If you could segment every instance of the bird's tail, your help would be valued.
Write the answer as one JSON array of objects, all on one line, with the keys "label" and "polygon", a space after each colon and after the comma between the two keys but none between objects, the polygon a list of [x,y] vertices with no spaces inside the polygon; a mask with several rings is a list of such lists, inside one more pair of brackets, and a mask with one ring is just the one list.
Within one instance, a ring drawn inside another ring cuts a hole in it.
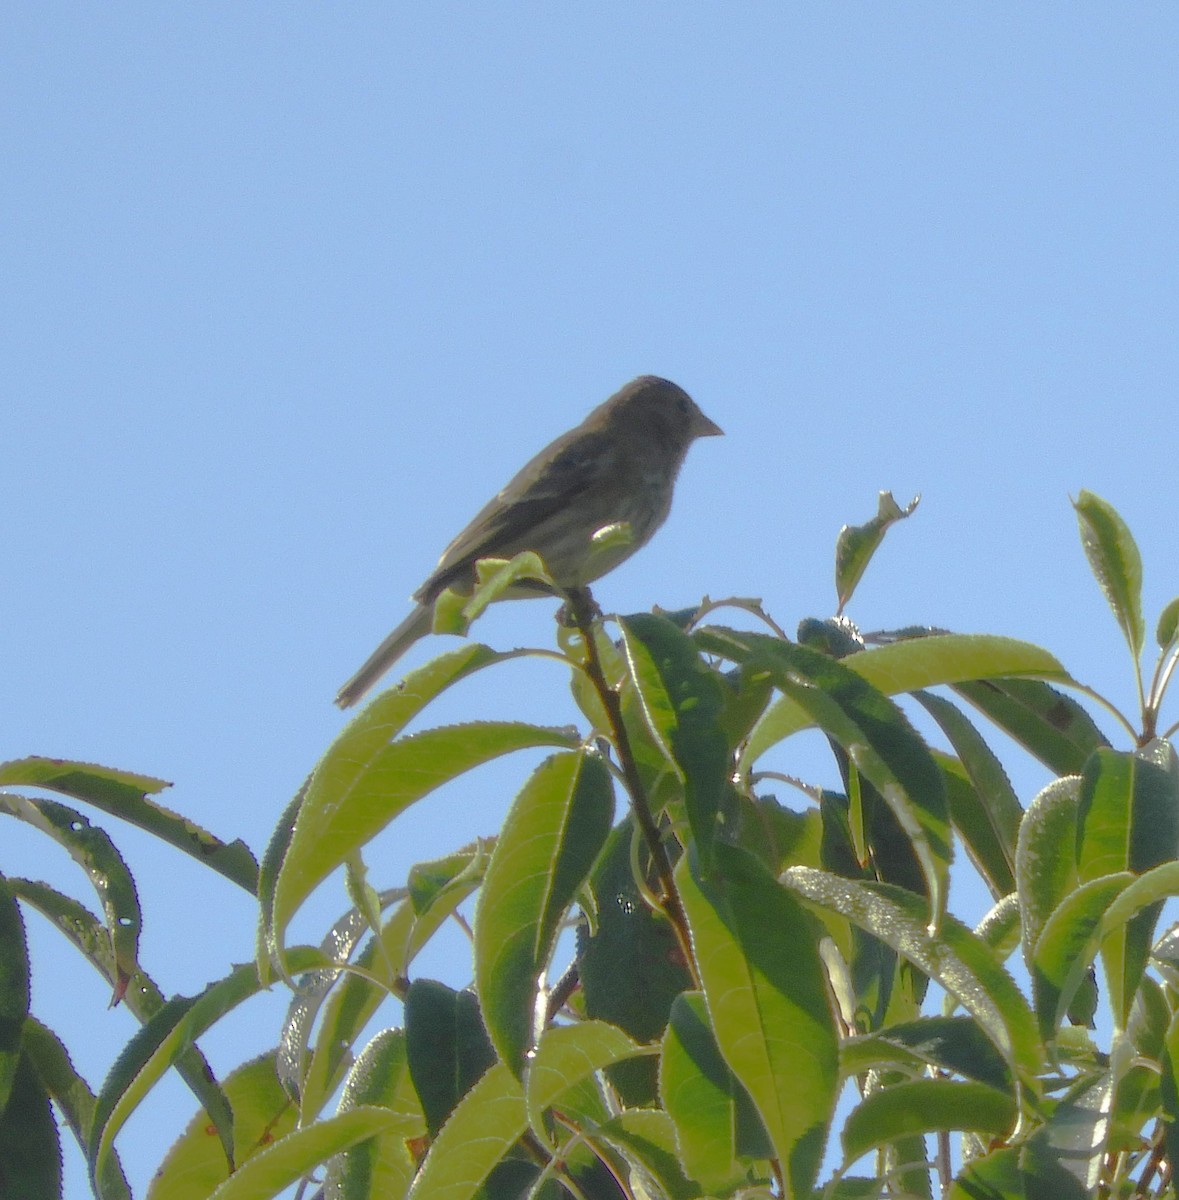
[{"label": "bird's tail", "polygon": [[409,615],[380,645],[353,676],[339,690],[335,702],[341,709],[350,707],[363,697],[373,685],[409,647],[432,630],[432,605],[418,604]]}]

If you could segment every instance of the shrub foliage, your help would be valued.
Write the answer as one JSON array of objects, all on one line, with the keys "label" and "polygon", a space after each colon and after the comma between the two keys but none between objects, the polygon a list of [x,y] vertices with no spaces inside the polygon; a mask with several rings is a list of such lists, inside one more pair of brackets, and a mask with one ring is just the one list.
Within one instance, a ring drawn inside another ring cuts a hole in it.
[{"label": "shrub foliage", "polygon": [[[1159,712],[1179,655],[1179,600],[1158,618],[1156,666],[1145,677],[1140,558],[1129,531],[1109,504],[1084,492],[1075,503],[1085,551],[1131,651],[1139,703],[1133,720],[1077,683],[1048,651],[1011,639],[916,628],[867,637],[840,614],[889,526],[909,514],[886,495],[873,522],[841,532],[836,566],[839,615],[785,636],[752,601],[706,602],[694,610],[601,617],[587,590],[568,594],[553,648],[505,654],[473,641],[439,656],[369,703],[326,751],[281,819],[259,867],[243,844],[225,844],[154,801],[163,782],[84,764],[31,758],[0,765],[0,809],[68,849],[92,882],[98,913],[42,882],[6,877],[0,891],[0,1192],[33,1198],[60,1194],[60,1126],[80,1141],[100,1200],[130,1196],[116,1151],[120,1130],[167,1070],[180,1071],[200,1110],[163,1160],[150,1194],[169,1200],[261,1200],[293,1187],[336,1198],[653,1200],[762,1195],[788,1197],[950,1196],[955,1200],[1173,1195],[1172,1166],[1179,1151],[1179,936],[1161,920],[1167,898],[1179,893],[1179,767]],[[132,876],[108,834],[75,804],[142,826],[259,897],[258,961],[234,968],[197,996],[166,999],[138,962],[139,905]],[[51,919],[143,1023],[95,1093],[71,1066],[66,1039],[31,1015],[22,910],[31,905]],[[364,860],[369,843],[418,800],[491,760],[536,747],[545,750],[497,832],[389,881]],[[556,658],[566,667],[579,725],[549,728],[508,719],[430,726],[429,706],[465,679],[526,653]],[[199,1036],[261,988],[278,984],[292,995],[275,1049],[218,1079],[199,1050]],[[418,954],[451,922],[470,931],[471,985],[459,991],[416,972]],[[464,626],[521,573],[544,582],[543,563],[528,555],[487,570],[475,596],[441,598],[440,621]],[[317,888],[343,877],[351,907],[315,947],[290,942],[291,923]],[[1053,780],[1025,804],[1015,793],[993,743],[996,729],[1050,770]],[[791,737],[818,728],[831,748],[834,788],[791,775]],[[955,915],[950,883],[973,873],[994,905],[974,928]],[[1106,708],[1121,744],[1110,744],[1080,700]]]}]

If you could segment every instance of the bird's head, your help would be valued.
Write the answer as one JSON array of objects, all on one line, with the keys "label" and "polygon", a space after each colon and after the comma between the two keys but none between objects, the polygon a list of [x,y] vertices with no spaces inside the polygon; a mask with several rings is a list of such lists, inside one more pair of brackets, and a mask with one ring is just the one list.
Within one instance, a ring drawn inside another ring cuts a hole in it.
[{"label": "bird's head", "polygon": [[696,438],[722,435],[722,429],[707,417],[684,390],[670,381],[656,376],[646,375],[632,380],[602,406],[610,424],[641,444],[663,447],[676,457],[681,457]]}]

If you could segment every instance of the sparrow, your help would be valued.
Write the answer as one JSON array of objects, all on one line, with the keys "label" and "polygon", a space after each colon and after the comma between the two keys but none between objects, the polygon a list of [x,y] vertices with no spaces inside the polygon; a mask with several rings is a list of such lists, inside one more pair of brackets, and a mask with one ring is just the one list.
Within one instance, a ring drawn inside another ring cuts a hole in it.
[{"label": "sparrow", "polygon": [[[335,701],[342,709],[354,705],[411,645],[431,631],[434,602],[445,589],[471,590],[475,583],[475,562],[485,558],[509,559],[526,550],[538,553],[553,580],[563,591],[584,586],[613,569],[650,540],[669,514],[676,478],[693,440],[723,434],[682,388],[665,379],[645,374],[633,380],[590,413],[582,423],[555,440],[531,459],[447,546],[434,570],[413,595],[415,606],[340,690]],[[598,545],[593,538],[600,530],[625,523],[630,535]],[[520,588],[517,595],[542,595],[537,589]]]}]

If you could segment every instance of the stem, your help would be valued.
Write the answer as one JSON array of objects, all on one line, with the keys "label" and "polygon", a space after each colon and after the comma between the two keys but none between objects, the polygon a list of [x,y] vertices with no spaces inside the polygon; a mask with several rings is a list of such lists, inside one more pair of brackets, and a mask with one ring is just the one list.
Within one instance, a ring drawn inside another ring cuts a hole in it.
[{"label": "stem", "polygon": [[619,694],[606,681],[594,634],[594,626],[597,607],[588,588],[580,587],[568,591],[569,611],[586,647],[585,671],[598,694],[607,716],[613,741],[637,823],[648,848],[662,894],[658,898],[660,907],[672,926],[686,966],[696,986],[700,985],[693,955],[687,921],[674,879],[672,868],[641,779],[623,718]]},{"label": "stem", "polygon": [[789,640],[788,636],[765,610],[760,599],[753,598],[731,597],[714,601],[705,595],[691,622],[692,627],[698,626],[707,615],[719,609],[729,607],[748,612],[762,621],[779,637],[784,640]]},{"label": "stem", "polygon": [[952,1181],[951,1148],[949,1132],[944,1130],[937,1133],[936,1171],[939,1177],[939,1190],[942,1197],[947,1197]]},{"label": "stem", "polygon": [[1087,696],[1106,710],[1119,722],[1136,744],[1139,740],[1139,734],[1116,706],[1094,689],[1075,680],[1070,680],[1067,686]]},{"label": "stem", "polygon": [[1150,702],[1156,710],[1160,707],[1164,696],[1179,661],[1179,649],[1167,657],[1161,656],[1151,685]]}]

